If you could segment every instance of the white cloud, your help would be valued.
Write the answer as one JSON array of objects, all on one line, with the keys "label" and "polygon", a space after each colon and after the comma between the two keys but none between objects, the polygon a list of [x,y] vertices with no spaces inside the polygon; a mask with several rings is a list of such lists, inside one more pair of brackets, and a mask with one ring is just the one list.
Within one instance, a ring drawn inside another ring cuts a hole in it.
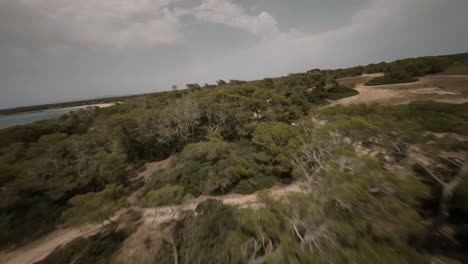
[{"label": "white cloud", "polygon": [[[184,17],[191,17],[206,23],[220,24],[244,31],[256,36],[269,36],[279,32],[275,19],[268,12],[261,12],[255,15],[249,15],[243,7],[228,0],[202,0],[201,4],[185,9],[175,7],[181,4],[183,0],[10,0],[0,0],[0,31],[10,31],[19,36],[25,37],[38,44],[44,44],[45,48],[56,47],[78,44],[117,48],[152,47],[162,44],[169,44],[178,42],[183,39],[182,30]],[[12,17],[8,14],[18,12],[21,16]],[[186,5],[194,2],[187,1]],[[14,24],[10,24],[14,18]]]},{"label": "white cloud", "polygon": [[264,11],[261,12],[257,15],[249,15],[245,9],[241,6],[233,3],[227,0],[205,0],[199,5],[189,9],[176,9],[176,13],[180,15],[190,15],[201,21],[209,23],[225,25],[237,29],[242,30],[254,35],[261,36],[267,36],[278,33],[279,31],[276,21],[270,14]]}]

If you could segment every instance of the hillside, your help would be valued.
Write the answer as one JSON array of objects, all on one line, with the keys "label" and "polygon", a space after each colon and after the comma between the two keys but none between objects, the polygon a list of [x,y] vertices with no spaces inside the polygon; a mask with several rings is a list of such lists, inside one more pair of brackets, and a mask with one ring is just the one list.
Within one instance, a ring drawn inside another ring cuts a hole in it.
[{"label": "hillside", "polygon": [[[281,77],[250,81],[232,80],[203,85],[187,84],[187,89],[121,98],[122,103],[108,108],[83,110],[57,118],[0,130],[0,249],[0,263],[368,263],[463,263],[468,261],[468,235],[466,224],[468,213],[468,75],[460,75],[468,61],[468,53],[455,55],[416,58],[336,70],[313,70]],[[417,79],[413,82],[369,86],[369,82],[384,76],[393,76],[396,71]]]}]

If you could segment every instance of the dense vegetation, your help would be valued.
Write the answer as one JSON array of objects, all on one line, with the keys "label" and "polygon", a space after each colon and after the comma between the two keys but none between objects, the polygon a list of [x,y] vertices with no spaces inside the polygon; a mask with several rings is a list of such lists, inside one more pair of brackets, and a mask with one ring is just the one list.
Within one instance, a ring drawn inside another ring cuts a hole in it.
[{"label": "dense vegetation", "polygon": [[368,86],[383,85],[389,84],[406,83],[414,82],[418,81],[418,78],[414,77],[409,74],[404,70],[394,70],[389,72],[385,73],[385,75],[381,77],[377,77],[369,81],[364,85]]},{"label": "dense vegetation", "polygon": [[[179,151],[192,142],[184,152],[185,160],[182,165],[166,174],[182,175],[180,180],[171,176],[167,182],[176,182],[185,186],[186,192],[196,196],[202,193],[225,193],[233,189],[244,193],[272,185],[275,177],[289,177],[276,166],[271,166],[272,172],[267,171],[269,164],[280,164],[280,154],[265,150],[261,139],[257,144],[251,141],[257,126],[264,122],[279,122],[290,123],[304,116],[312,105],[324,103],[328,95],[327,86],[333,89],[335,82],[327,83],[324,75],[318,72],[312,74],[297,74],[282,78],[248,82],[241,81],[221,82],[217,85],[188,85],[189,90],[160,93],[127,99],[123,104],[104,109],[84,110],[66,115],[58,119],[41,121],[30,125],[14,127],[0,130],[1,145],[0,154],[0,181],[3,199],[0,205],[0,244],[4,245],[51,229],[60,219],[63,212],[78,199],[73,196],[103,190],[107,184],[127,184],[132,175],[131,167],[148,160],[162,160]],[[210,140],[220,155],[213,158],[196,152],[198,148],[203,150],[205,144],[210,145]],[[222,145],[217,146],[215,137],[226,142],[227,147],[222,154]],[[248,151],[243,146],[248,146],[257,157],[242,155]],[[228,168],[230,176],[221,174]],[[255,170],[261,170],[263,174],[257,174]],[[237,163],[238,169],[230,168]],[[209,175],[204,173],[208,170],[213,172]]]},{"label": "dense vegetation", "polygon": [[366,66],[359,66],[345,69],[329,70],[326,73],[336,78],[357,76],[363,74],[384,73],[385,75],[381,77],[377,77],[365,84],[370,86],[379,85],[414,82],[418,80],[417,77],[430,74],[468,74],[468,53],[463,54],[425,57],[414,58],[399,60],[389,63],[383,62],[376,64],[370,64]]},{"label": "dense vegetation", "polygon": [[[416,102],[408,105],[394,106],[361,105],[346,107],[333,107],[314,112],[314,119],[303,125],[309,129],[301,132],[300,144],[293,142],[288,143],[297,151],[289,152],[294,176],[306,181],[306,192],[278,202],[264,194],[264,202],[269,206],[259,209],[237,209],[212,201],[200,205],[195,214],[190,213],[175,225],[174,236],[180,263],[201,263],[208,258],[215,263],[245,263],[249,262],[288,263],[426,263],[433,261],[452,263],[446,257],[438,256],[440,245],[444,245],[445,253],[466,260],[448,238],[438,233],[440,225],[435,223],[440,209],[433,205],[440,202],[441,191],[430,177],[414,167],[414,171],[402,171],[402,175],[396,175],[384,166],[407,166],[414,163],[411,146],[419,146],[430,155],[442,151],[467,150],[465,141],[452,145],[449,138],[438,138],[424,132],[457,132],[467,135],[467,116],[468,104],[457,105],[429,102]],[[461,186],[456,192],[450,212],[459,214],[446,220],[443,226],[450,225],[460,243],[466,244],[466,225],[459,221],[467,216],[466,199],[466,187]],[[459,177],[466,182],[468,174],[453,169],[449,163],[437,164],[437,173],[444,175],[446,180]],[[155,263],[173,263],[174,251],[167,243]],[[359,146],[378,155],[358,153],[354,149]],[[434,225],[429,227],[422,225],[423,218],[433,219]],[[322,120],[326,123],[317,127],[317,120]],[[463,127],[458,131],[455,124],[459,124]],[[217,250],[211,250],[215,244]]]},{"label": "dense vegetation", "polygon": [[[355,95],[355,90],[338,85],[335,78],[375,72],[385,72],[396,65],[408,73],[396,76],[392,70],[385,76],[400,80],[445,70],[454,63],[466,62],[467,54],[412,59],[340,70],[318,70],[253,81],[218,81],[216,85],[187,84],[187,90],[159,93],[124,99],[123,103],[109,108],[84,110],[55,119],[1,130],[0,165],[0,246],[4,247],[45,233],[59,224],[72,225],[78,223],[116,221],[112,216],[127,205],[127,199],[142,183],[135,183],[134,176],[143,163],[173,157],[170,167],[155,174],[139,193],[136,204],[141,207],[181,204],[201,195],[248,194],[282,183],[301,182],[305,187],[305,191],[279,200],[265,192],[261,195],[264,206],[256,209],[241,209],[210,200],[199,205],[195,212],[187,212],[177,221],[170,223],[173,238],[162,247],[154,263],[197,263],[421,263],[458,260],[466,261],[467,233],[464,221],[468,215],[466,162],[457,154],[468,150],[462,136],[468,136],[468,104],[455,105],[431,102],[417,102],[396,106],[366,105],[323,107],[328,101]],[[90,263],[109,263],[113,253],[129,233],[120,231],[116,222],[111,231],[75,241],[51,254],[43,263]],[[453,237],[448,237],[440,230],[451,229]]]},{"label": "dense vegetation", "polygon": [[362,74],[383,73],[393,72],[395,69],[402,70],[411,76],[416,77],[428,74],[443,73],[458,69],[455,73],[462,74],[467,74],[464,70],[468,64],[468,53],[439,56],[433,56],[413,58],[404,59],[391,62],[372,63],[365,66],[358,66],[344,69],[328,70],[326,72],[337,78],[358,76]]}]

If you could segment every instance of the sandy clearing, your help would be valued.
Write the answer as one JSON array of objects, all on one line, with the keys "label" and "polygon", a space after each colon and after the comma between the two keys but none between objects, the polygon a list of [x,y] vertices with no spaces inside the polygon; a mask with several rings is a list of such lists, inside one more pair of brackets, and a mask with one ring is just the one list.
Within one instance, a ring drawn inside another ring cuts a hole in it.
[{"label": "sandy clearing", "polygon": [[363,103],[401,104],[404,104],[416,100],[432,100],[441,102],[456,103],[463,103],[468,102],[468,75],[437,75],[420,77],[419,81],[411,83],[396,84],[373,86],[365,86],[364,84],[370,79],[383,75],[381,74],[368,74],[355,77],[344,78],[337,80],[340,84],[348,86],[354,86],[359,93],[358,95],[333,101],[327,106],[340,105],[345,105]]}]

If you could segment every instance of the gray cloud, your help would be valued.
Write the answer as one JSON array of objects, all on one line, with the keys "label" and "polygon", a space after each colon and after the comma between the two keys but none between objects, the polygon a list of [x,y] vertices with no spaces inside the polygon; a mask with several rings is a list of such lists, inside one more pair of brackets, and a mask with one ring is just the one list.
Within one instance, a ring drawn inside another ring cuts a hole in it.
[{"label": "gray cloud", "polygon": [[7,17],[2,19],[12,31],[20,33],[25,32],[26,37],[33,35],[46,38],[53,36],[58,43],[48,43],[53,45],[78,44],[93,44],[105,46],[120,47],[153,45],[161,43],[173,43],[180,39],[179,31],[180,21],[167,7],[171,0],[139,0],[135,1],[115,0],[82,0],[78,1],[58,0],[17,0],[13,1],[3,0],[0,5],[3,11],[1,16],[10,14],[16,18]]},{"label": "gray cloud", "polygon": [[190,82],[211,82],[217,79],[251,79],[285,74],[317,67],[340,67],[412,56],[462,52],[466,51],[468,39],[468,17],[464,14],[468,8],[468,0],[439,0],[333,0],[329,1],[307,0],[285,1],[279,0],[131,0],[0,0],[0,108],[40,103],[165,90],[172,84],[182,84]]},{"label": "gray cloud", "polygon": [[254,35],[268,35],[275,34],[279,32],[275,19],[267,12],[263,11],[256,15],[249,15],[242,6],[225,0],[205,0],[199,5],[190,9],[176,9],[176,12],[183,16],[190,15],[201,21],[209,23],[226,25],[230,27],[248,32]]}]

